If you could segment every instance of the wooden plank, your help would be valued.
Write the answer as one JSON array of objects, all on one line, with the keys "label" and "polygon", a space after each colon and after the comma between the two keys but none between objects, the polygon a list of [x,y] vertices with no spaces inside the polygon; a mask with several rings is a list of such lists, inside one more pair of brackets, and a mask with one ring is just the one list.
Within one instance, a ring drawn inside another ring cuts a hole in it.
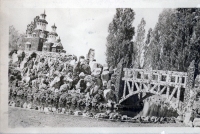
[{"label": "wooden plank", "polygon": [[135,85],[137,90],[135,91],[140,91],[140,89],[137,83],[135,81]]},{"label": "wooden plank", "polygon": [[166,98],[168,99],[169,97],[169,92],[170,88],[171,87],[167,86]]},{"label": "wooden plank", "polygon": [[180,75],[179,79],[178,83],[179,81],[179,84],[177,94],[177,103],[176,101],[177,109],[179,107],[180,97],[180,92],[182,81],[182,75]]},{"label": "wooden plank", "polygon": [[155,87],[156,89],[157,84],[155,84],[150,90],[151,93],[153,91],[154,92]]},{"label": "wooden plank", "polygon": [[175,76],[175,83],[178,83],[178,76]]},{"label": "wooden plank", "polygon": [[[170,86],[175,87],[176,83],[175,85],[175,82],[166,82],[162,81],[158,82],[154,80],[153,81],[152,79],[150,84],[159,84],[165,86],[169,85]],[[142,82],[142,79],[138,79],[128,78],[122,78],[123,81],[126,81],[124,80],[129,81],[133,81],[134,80],[136,82],[140,82],[138,83]],[[149,83],[149,80],[145,79],[144,78],[143,83]],[[181,87],[185,88],[185,84],[181,83],[181,85],[180,83]]]},{"label": "wooden plank", "polygon": [[160,96],[163,92],[164,92],[167,87],[165,86],[164,86],[159,93]]},{"label": "wooden plank", "polygon": [[187,73],[185,72],[171,71],[157,70],[152,70],[140,69],[130,68],[132,69],[128,68],[123,68],[123,71],[129,70],[133,70],[139,72],[143,71],[143,72],[147,73],[151,72],[156,73],[160,72],[162,74],[167,74],[171,73],[173,75],[180,75],[187,76]]},{"label": "wooden plank", "polygon": [[131,90],[134,91],[134,83],[135,83],[133,79],[132,83]]},{"label": "wooden plank", "polygon": [[145,84],[144,82],[143,84],[145,91],[148,91],[148,88]]},{"label": "wooden plank", "polygon": [[133,92],[131,90],[130,84],[127,80],[127,83],[126,81],[127,85],[129,93]]},{"label": "wooden plank", "polygon": [[126,85],[127,81],[125,81],[124,85],[123,98],[125,98],[126,92]]},{"label": "wooden plank", "polygon": [[176,101],[177,104],[177,108],[179,106],[180,98],[180,86],[178,87],[177,96],[177,103]]},{"label": "wooden plank", "polygon": [[168,97],[168,101],[172,101],[171,100],[177,89],[177,87],[175,87],[172,92],[169,98]]},{"label": "wooden plank", "polygon": [[140,90],[142,90],[142,83],[141,81],[139,86]]}]

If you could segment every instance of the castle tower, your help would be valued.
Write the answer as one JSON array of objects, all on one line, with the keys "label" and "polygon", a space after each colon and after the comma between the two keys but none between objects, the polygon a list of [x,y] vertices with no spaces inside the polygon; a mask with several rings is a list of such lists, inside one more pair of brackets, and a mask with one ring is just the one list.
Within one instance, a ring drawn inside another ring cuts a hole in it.
[{"label": "castle tower", "polygon": [[45,12],[40,15],[41,17],[41,19],[45,20],[46,17],[45,10],[43,11]]},{"label": "castle tower", "polygon": [[61,42],[60,35],[59,38],[57,40],[58,43]]},{"label": "castle tower", "polygon": [[45,33],[43,29],[41,32],[40,30],[40,36],[38,37],[42,38],[45,38]]},{"label": "castle tower", "polygon": [[60,37],[59,37],[52,47],[52,52],[62,52],[63,48]]},{"label": "castle tower", "polygon": [[56,42],[56,38],[58,35],[56,32],[57,27],[55,26],[55,22],[54,25],[50,28],[52,28],[52,31],[49,33],[48,42],[55,43]]},{"label": "castle tower", "polygon": [[37,21],[36,25],[36,29],[42,30],[46,30],[46,27],[48,23],[46,20],[46,17],[45,10],[43,11],[45,12],[40,15],[40,19]]},{"label": "castle tower", "polygon": [[52,28],[52,32],[56,32],[57,27],[55,26],[55,22],[54,25],[50,28]]}]

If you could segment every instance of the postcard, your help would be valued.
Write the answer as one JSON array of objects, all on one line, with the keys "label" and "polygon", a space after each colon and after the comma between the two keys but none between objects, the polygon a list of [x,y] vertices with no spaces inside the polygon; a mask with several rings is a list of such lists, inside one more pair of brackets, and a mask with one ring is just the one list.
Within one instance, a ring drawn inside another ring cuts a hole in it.
[{"label": "postcard", "polygon": [[158,134],[185,133],[191,133],[196,134],[200,132],[200,28],[200,2],[196,1],[160,1],[154,0],[150,1],[112,0],[105,1],[95,0],[77,0],[73,1],[69,0],[64,1],[60,0],[32,0],[28,1],[24,0],[9,1],[3,0],[1,3],[1,68],[1,111],[1,133],[154,133]]}]

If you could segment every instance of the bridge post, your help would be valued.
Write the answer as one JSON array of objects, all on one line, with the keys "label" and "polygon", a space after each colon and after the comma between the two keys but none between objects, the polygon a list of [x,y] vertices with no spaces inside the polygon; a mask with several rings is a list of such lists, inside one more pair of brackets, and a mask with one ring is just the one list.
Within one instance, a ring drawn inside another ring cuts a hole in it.
[{"label": "bridge post", "polygon": [[169,98],[169,94],[170,88],[169,84],[171,81],[171,75],[172,75],[170,70],[170,72],[168,71],[167,75],[167,79],[166,82],[167,80],[167,85],[166,98],[168,99]]},{"label": "bridge post", "polygon": [[141,74],[141,77],[142,81],[140,83],[140,89],[142,92],[138,95],[140,95],[139,98],[140,99],[143,97],[144,93],[143,94],[143,89],[142,85],[144,80],[144,72],[142,70],[140,74]]},{"label": "bridge post", "polygon": [[180,75],[179,78],[179,82],[178,80],[179,85],[177,93],[177,109],[179,106],[180,98],[180,94],[181,90],[180,92],[181,88],[182,78],[184,76]]},{"label": "bridge post", "polygon": [[161,74],[162,73],[158,72],[158,88],[157,92],[160,92],[160,84],[159,84],[161,80]]}]

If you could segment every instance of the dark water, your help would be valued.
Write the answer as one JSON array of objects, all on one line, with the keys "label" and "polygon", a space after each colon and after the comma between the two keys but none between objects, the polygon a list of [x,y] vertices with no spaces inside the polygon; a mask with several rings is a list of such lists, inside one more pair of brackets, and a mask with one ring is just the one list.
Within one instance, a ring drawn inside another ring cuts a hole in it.
[{"label": "dark water", "polygon": [[26,97],[13,96],[9,96],[9,101],[12,102],[12,101],[15,102],[15,106],[23,108],[24,103],[29,104],[31,104],[31,109],[39,110],[38,109],[37,107],[41,106],[44,107],[53,107],[57,109],[60,108],[65,108],[65,111],[71,111],[75,112],[76,111],[80,111],[86,113],[86,112],[91,113],[94,115],[98,113],[109,113],[114,112],[118,113],[122,115],[127,115],[129,117],[133,117],[137,115],[142,109],[142,107],[141,106],[138,110],[138,106],[137,108],[107,108],[105,107],[101,109],[97,108],[99,107],[85,106],[79,106],[71,104],[64,104],[60,106],[59,105],[58,103],[53,103],[43,102],[36,100],[30,99]]}]

